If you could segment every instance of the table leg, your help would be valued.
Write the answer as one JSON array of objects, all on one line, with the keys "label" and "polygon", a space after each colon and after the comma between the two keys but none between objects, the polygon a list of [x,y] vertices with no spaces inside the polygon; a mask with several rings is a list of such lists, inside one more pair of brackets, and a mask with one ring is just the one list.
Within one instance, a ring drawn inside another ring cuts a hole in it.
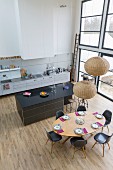
[{"label": "table leg", "polygon": [[68,137],[61,143],[63,144],[69,139],[72,137]]},{"label": "table leg", "polygon": [[94,134],[92,132],[89,137],[88,136],[87,140],[91,138]]}]

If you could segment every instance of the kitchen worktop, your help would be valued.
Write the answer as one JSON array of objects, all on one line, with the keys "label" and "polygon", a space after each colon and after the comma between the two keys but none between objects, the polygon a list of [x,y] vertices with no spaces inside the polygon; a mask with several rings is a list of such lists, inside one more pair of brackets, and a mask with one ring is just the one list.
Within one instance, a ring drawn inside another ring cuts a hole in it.
[{"label": "kitchen worktop", "polygon": [[[62,72],[60,73],[51,73],[50,75],[46,75],[38,74],[32,75],[33,77],[32,78],[28,77],[22,78],[22,77],[11,79],[12,84],[13,82],[17,82],[29,80],[34,79],[47,77],[51,76],[60,75],[67,73],[68,72]],[[2,84],[2,81],[0,81],[0,84]],[[4,82],[3,81],[3,83],[4,83]]]},{"label": "kitchen worktop", "polygon": [[[8,76],[1,80],[0,85],[0,96],[10,94],[24,91],[28,90],[35,89],[43,87],[46,87],[54,84],[58,84],[68,82],[70,81],[70,72],[64,72],[60,73],[53,73],[49,75],[40,75],[42,74],[29,75],[26,77],[21,78],[20,75],[18,78],[14,78],[12,79],[13,75],[12,77],[8,77]],[[3,87],[8,86],[8,89],[7,89]]]},{"label": "kitchen worktop", "polygon": [[34,74],[32,78],[28,77],[27,78],[23,78],[19,77],[21,78],[12,79],[12,82],[16,82],[28,80],[35,79],[43,77],[41,74],[36,74],[35,76]]},{"label": "kitchen worktop", "polygon": [[[32,90],[28,90],[30,93],[31,91],[31,96],[29,97],[23,96],[23,92],[16,94],[15,96],[19,103],[23,109],[28,107],[42,103],[49,101],[50,101],[60,98],[72,95],[73,93],[73,86],[70,82],[68,83],[69,89],[67,90],[63,89],[63,84],[60,84],[56,85],[56,93],[50,91],[52,90],[51,87],[53,86],[49,86],[36,89]],[[49,96],[44,98],[40,97],[40,93],[41,91],[45,91],[50,94],[49,95]]]},{"label": "kitchen worktop", "polygon": [[[22,78],[22,77],[11,79],[10,78],[9,82],[18,82],[28,80],[35,79],[43,77],[41,74],[35,74],[35,76],[34,74],[32,78],[28,77]],[[5,82],[4,81],[0,81],[1,84]],[[7,80],[6,80],[7,82],[9,81]]]}]

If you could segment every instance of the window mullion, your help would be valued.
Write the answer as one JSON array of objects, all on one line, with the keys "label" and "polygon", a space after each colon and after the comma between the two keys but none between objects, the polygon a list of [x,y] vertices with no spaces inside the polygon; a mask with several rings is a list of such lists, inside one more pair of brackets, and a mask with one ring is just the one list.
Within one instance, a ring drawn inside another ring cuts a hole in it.
[{"label": "window mullion", "polygon": [[99,51],[101,51],[103,44],[105,31],[106,27],[105,29],[106,25],[106,19],[108,8],[108,6],[109,0],[105,0],[104,8],[102,22],[101,31],[100,36],[99,49]]}]

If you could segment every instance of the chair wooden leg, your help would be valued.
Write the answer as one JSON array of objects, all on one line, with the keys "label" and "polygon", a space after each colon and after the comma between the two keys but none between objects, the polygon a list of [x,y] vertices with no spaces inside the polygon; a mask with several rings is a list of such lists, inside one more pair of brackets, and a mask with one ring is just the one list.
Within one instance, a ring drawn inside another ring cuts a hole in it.
[{"label": "chair wooden leg", "polygon": [[103,145],[103,158],[104,156],[104,143]]},{"label": "chair wooden leg", "polygon": [[108,143],[107,142],[109,149],[110,151],[110,144]]},{"label": "chair wooden leg", "polygon": [[103,128],[105,127],[102,127],[102,131],[103,133]]},{"label": "chair wooden leg", "polygon": [[67,104],[66,106],[66,113],[67,111]]},{"label": "chair wooden leg", "polygon": [[109,131],[109,127],[107,125],[108,133]]},{"label": "chair wooden leg", "polygon": [[52,142],[51,148],[51,152],[52,154],[53,146],[53,145],[56,143]]},{"label": "chair wooden leg", "polygon": [[92,147],[92,148],[97,144],[97,140]]},{"label": "chair wooden leg", "polygon": [[68,137],[61,143],[63,144],[72,137]]},{"label": "chair wooden leg", "polygon": [[76,148],[74,148],[74,151],[72,159],[74,158],[74,155],[76,151]]},{"label": "chair wooden leg", "polygon": [[48,143],[49,139],[47,139],[46,144]]},{"label": "chair wooden leg", "polygon": [[82,147],[83,152],[86,159],[86,156],[85,147]]}]

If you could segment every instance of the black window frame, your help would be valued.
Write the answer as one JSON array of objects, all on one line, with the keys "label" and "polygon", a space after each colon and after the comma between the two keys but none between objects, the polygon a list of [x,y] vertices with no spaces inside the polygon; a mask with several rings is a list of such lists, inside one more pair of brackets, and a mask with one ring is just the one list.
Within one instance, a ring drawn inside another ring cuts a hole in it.
[{"label": "black window frame", "polygon": [[[113,85],[110,85],[110,84],[100,80],[100,76],[98,76],[97,81],[97,93],[106,98],[110,100],[111,101],[113,101],[113,99],[107,96],[100,92],[99,91],[99,82],[101,82],[109,86],[113,87]],[[105,56],[113,58],[113,55],[105,53],[101,53],[101,57]],[[110,69],[109,72],[111,72]]]},{"label": "black window frame", "polygon": [[107,24],[107,20],[109,15],[113,15],[113,13],[108,13],[109,10],[110,0],[108,0],[107,13],[106,11],[105,24],[104,31],[102,43],[102,49],[107,50],[113,51],[113,49],[112,48],[108,48],[104,47],[105,38],[105,34],[106,32],[110,32],[113,33],[113,31],[106,31]]},{"label": "black window frame", "polygon": [[79,61],[78,66],[78,72],[77,81],[79,81],[79,73],[84,73],[84,74],[94,78],[95,80],[95,84],[97,84],[97,77],[95,77],[91,75],[90,75],[87,73],[80,71],[80,63],[83,62],[85,65],[85,61],[82,61],[81,59],[81,50],[93,52],[97,52],[99,57],[100,55],[100,53],[96,51],[92,50],[81,49],[80,47],[79,52],[79,59],[78,63]]},{"label": "black window frame", "polygon": [[[82,17],[82,15],[83,3],[84,3],[88,1],[92,1],[90,0],[83,0],[81,3],[81,10],[80,23],[80,38],[79,45],[82,46],[88,47],[99,48],[100,41],[101,33],[102,24],[103,18],[104,8],[105,4],[105,0],[104,0],[103,5],[102,15],[95,15]],[[101,20],[100,31],[81,31],[82,25],[82,18],[96,17],[97,16],[101,16]],[[88,45],[82,44],[80,43],[81,39],[81,32],[98,32],[99,33],[99,37],[98,46]]]},{"label": "black window frame", "polygon": [[[87,73],[80,71],[80,66],[81,62],[85,63],[85,62],[81,60],[81,50],[89,51],[94,52],[95,52],[99,55],[97,56],[104,57],[102,56],[112,57],[113,59],[113,49],[109,48],[105,48],[105,46],[103,49],[105,38],[106,29],[107,23],[107,19],[108,15],[109,15],[113,13],[108,13],[109,8],[110,0],[107,0],[107,2],[104,0],[103,7],[102,18],[101,22],[101,26],[102,30],[101,29],[99,39],[98,46],[99,47],[95,46],[80,44],[80,41],[79,44],[79,48],[78,69],[78,74],[77,72],[78,76],[77,81],[79,81],[79,74],[82,73],[91,77],[93,77],[95,76],[92,76]],[[113,87],[108,81],[108,84],[105,80],[105,82],[100,80],[100,76],[99,76],[95,77],[95,79],[95,83],[97,90],[97,94],[98,94],[104,97],[113,102],[113,100],[112,95],[110,99],[109,93],[107,97],[107,92],[104,96],[104,90],[103,93],[99,92],[99,83],[100,81],[111,87]],[[82,15],[83,3],[88,1],[92,1],[90,0],[83,0],[81,3],[81,8],[80,25],[80,29],[79,33],[81,33],[82,19],[83,18]],[[110,68],[109,72],[113,72],[111,67],[111,70]],[[80,38],[81,40],[81,37]]]}]

